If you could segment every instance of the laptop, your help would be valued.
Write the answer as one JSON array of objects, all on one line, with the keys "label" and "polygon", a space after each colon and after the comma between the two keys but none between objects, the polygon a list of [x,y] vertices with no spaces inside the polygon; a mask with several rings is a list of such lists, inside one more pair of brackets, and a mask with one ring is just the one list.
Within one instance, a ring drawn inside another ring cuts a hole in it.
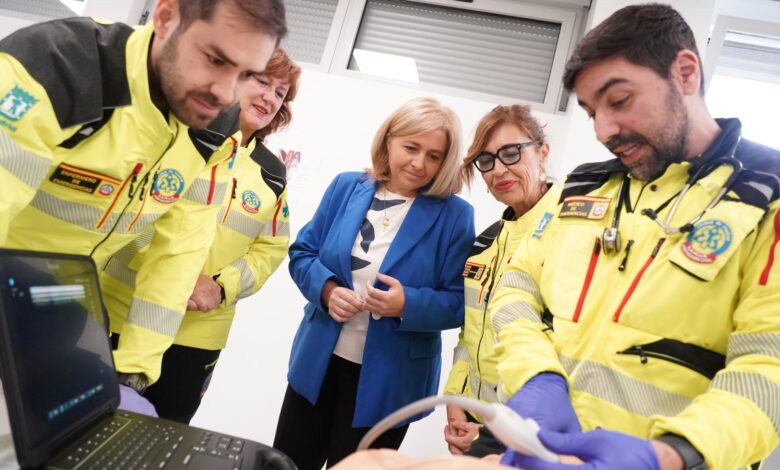
[{"label": "laptop", "polygon": [[102,303],[95,265],[89,257],[62,254],[0,249],[0,377],[4,391],[17,459],[22,468],[83,469],[186,469],[194,470],[295,469],[295,465],[282,453],[262,444],[166,420],[118,410],[120,396],[107,330],[107,319]]}]

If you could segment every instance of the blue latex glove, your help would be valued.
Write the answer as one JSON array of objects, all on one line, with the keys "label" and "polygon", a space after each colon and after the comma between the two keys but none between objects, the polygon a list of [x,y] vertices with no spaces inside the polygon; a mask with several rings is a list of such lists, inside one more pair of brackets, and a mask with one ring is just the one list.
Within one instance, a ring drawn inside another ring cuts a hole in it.
[{"label": "blue latex glove", "polygon": [[120,400],[119,409],[154,417],[158,416],[154,407],[147,399],[142,396],[134,389],[121,384],[119,385],[120,393]]},{"label": "blue latex glove", "polygon": [[[569,399],[568,387],[564,378],[554,373],[541,373],[531,379],[507,401],[506,405],[524,418],[531,418],[535,420],[541,429],[567,433],[580,432],[581,428],[578,419]],[[500,463],[504,465],[512,465],[516,453],[511,449],[507,449]]]},{"label": "blue latex glove", "polygon": [[584,433],[563,433],[541,430],[538,435],[541,442],[550,450],[560,455],[574,455],[585,463],[578,465],[546,462],[536,458],[522,455],[515,455],[513,460],[509,465],[527,470],[601,470],[620,469],[643,470],[660,470],[658,459],[655,451],[649,441],[637,438],[626,434],[602,429]]}]

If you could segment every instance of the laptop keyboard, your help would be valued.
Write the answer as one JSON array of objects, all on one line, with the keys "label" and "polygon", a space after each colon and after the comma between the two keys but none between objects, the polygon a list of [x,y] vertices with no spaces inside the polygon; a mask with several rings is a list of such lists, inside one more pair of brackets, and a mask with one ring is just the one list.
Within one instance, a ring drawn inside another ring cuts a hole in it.
[{"label": "laptop keyboard", "polygon": [[112,417],[108,423],[73,447],[55,462],[49,465],[54,468],[68,470],[73,468],[95,470],[153,470],[167,468],[207,469],[212,470],[222,469],[231,470],[240,468],[242,461],[241,455],[244,445],[243,440],[205,431],[195,434],[189,427],[186,440],[181,428],[176,423],[172,424],[131,420],[120,416]]}]

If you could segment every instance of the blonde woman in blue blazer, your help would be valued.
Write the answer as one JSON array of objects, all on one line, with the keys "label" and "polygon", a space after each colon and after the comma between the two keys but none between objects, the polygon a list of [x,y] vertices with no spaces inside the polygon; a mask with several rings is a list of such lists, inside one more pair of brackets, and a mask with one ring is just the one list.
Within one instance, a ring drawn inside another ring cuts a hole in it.
[{"label": "blonde woman in blue blazer", "polygon": [[[355,450],[361,437],[378,421],[401,406],[438,392],[441,358],[441,331],[463,325],[463,289],[462,270],[474,238],[473,207],[455,195],[463,184],[459,175],[461,131],[459,121],[452,111],[430,97],[412,100],[397,110],[380,126],[372,145],[372,170],[365,173],[355,172],[339,174],[329,186],[312,220],[302,228],[290,250],[289,272],[308,302],[293,344],[288,373],[288,385],[273,445],[291,457],[301,470],[320,469],[325,462],[330,467]],[[399,448],[408,427],[408,422],[380,437],[377,447]]]}]

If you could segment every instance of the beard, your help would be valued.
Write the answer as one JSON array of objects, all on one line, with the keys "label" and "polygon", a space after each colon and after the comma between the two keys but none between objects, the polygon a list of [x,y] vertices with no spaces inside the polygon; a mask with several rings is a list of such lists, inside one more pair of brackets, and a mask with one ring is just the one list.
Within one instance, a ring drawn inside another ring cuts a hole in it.
[{"label": "beard", "polygon": [[205,128],[217,117],[194,110],[190,103],[190,98],[195,98],[210,106],[219,108],[219,114],[227,111],[231,105],[222,103],[216,96],[206,90],[187,90],[188,81],[179,63],[178,46],[181,33],[177,30],[162,48],[157,63],[157,77],[159,81],[159,87],[170,110],[183,123],[193,128]]},{"label": "beard", "polygon": [[652,132],[644,135],[635,133],[619,134],[608,141],[607,148],[612,152],[621,146],[634,144],[650,146],[652,153],[629,168],[629,172],[633,177],[643,181],[651,181],[661,176],[671,164],[683,161],[687,153],[689,122],[687,112],[683,104],[680,92],[669,82],[664,113],[666,121],[658,124]]}]

